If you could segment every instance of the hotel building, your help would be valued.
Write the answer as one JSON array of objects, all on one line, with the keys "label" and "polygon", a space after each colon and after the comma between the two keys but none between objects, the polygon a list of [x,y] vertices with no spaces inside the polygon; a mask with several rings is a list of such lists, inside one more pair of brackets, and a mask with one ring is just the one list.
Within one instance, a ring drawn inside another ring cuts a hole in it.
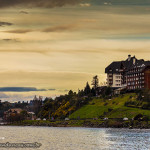
[{"label": "hotel building", "polygon": [[128,57],[125,61],[121,61],[113,62],[105,69],[105,73],[107,73],[107,86],[108,86],[116,88],[126,87],[129,90],[141,89],[146,88],[150,89],[150,61],[144,61],[143,59],[139,59],[139,60],[134,56],[135,57],[131,57],[131,55],[128,55]]}]

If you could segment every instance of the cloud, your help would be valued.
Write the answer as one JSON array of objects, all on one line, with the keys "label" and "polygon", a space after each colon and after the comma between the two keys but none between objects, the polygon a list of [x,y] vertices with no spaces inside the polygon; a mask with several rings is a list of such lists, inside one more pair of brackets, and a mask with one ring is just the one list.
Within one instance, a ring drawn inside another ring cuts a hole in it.
[{"label": "cloud", "polygon": [[0,22],[0,26],[10,26],[14,24],[7,22]]},{"label": "cloud", "polygon": [[[0,49],[0,53],[31,53],[29,54],[34,53],[45,55],[47,55],[48,51],[44,50],[27,50],[17,49],[19,50],[14,49],[10,50],[6,49]],[[22,42],[20,41],[14,41],[17,42]],[[11,42],[10,40],[9,42]],[[13,40],[12,42],[14,42]]]},{"label": "cloud", "polygon": [[0,92],[24,92],[37,91],[48,91],[45,89],[39,89],[32,87],[1,87],[0,90]]},{"label": "cloud", "polygon": [[73,24],[69,24],[71,25],[63,25],[51,27],[43,29],[42,32],[60,32],[69,30],[73,30],[77,28],[77,25]]},{"label": "cloud", "polygon": [[104,1],[104,5],[113,5],[111,3],[105,2]]},{"label": "cloud", "polygon": [[99,21],[96,19],[81,19],[80,21],[82,22],[93,23]]},{"label": "cloud", "polygon": [[17,39],[2,39],[2,41],[9,42],[21,42]]},{"label": "cloud", "polygon": [[57,89],[47,89],[50,91],[55,91]]},{"label": "cloud", "polygon": [[[74,30],[79,26],[74,24],[68,24],[70,25],[65,25],[55,26],[47,28],[40,30],[40,32],[60,32]],[[39,30],[25,29],[17,29],[13,30],[4,31],[2,32],[10,33],[19,34],[23,34],[35,31],[39,31]]]},{"label": "cloud", "polygon": [[4,41],[11,41],[13,39],[1,39]]},{"label": "cloud", "polygon": [[71,90],[66,89],[64,90],[57,90],[60,92],[69,92]]},{"label": "cloud", "polygon": [[20,11],[21,14],[30,14],[26,11]]},{"label": "cloud", "polygon": [[83,7],[90,7],[92,5],[89,3],[81,3],[80,6]]},{"label": "cloud", "polygon": [[22,34],[30,32],[34,31],[33,30],[27,29],[15,29],[17,30],[13,30],[3,31],[9,33]]},{"label": "cloud", "polygon": [[0,8],[11,7],[17,6],[30,7],[39,7],[50,8],[57,7],[61,7],[65,5],[74,5],[82,1],[80,0],[0,0]]},{"label": "cloud", "polygon": [[70,90],[65,89],[64,92],[68,92]]}]

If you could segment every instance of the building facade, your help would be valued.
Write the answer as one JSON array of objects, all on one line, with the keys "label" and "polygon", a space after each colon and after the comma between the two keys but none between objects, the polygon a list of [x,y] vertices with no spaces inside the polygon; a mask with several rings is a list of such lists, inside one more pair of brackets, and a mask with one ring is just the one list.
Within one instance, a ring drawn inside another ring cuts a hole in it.
[{"label": "building facade", "polygon": [[125,61],[121,61],[113,62],[105,69],[105,73],[107,73],[107,86],[109,86],[115,88],[119,88],[126,87],[128,90],[132,90],[146,88],[150,89],[150,61],[145,61],[142,59],[138,60],[135,56],[133,57],[130,56],[132,55],[128,55],[128,57]]}]

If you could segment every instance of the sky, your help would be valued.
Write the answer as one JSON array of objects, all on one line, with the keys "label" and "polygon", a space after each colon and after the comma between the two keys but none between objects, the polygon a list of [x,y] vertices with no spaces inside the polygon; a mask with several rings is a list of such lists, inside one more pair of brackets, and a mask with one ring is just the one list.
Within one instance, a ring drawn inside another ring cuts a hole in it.
[{"label": "sky", "polygon": [[129,54],[134,55],[139,59],[150,60],[149,56],[150,52],[150,0],[68,0],[0,0],[0,99],[4,100],[13,101],[31,100],[36,95],[46,97],[53,97],[58,95],[67,93],[71,88],[74,92],[85,87],[87,80],[90,84],[94,75],[98,75],[100,84],[106,81],[105,68],[113,61],[125,60]]}]

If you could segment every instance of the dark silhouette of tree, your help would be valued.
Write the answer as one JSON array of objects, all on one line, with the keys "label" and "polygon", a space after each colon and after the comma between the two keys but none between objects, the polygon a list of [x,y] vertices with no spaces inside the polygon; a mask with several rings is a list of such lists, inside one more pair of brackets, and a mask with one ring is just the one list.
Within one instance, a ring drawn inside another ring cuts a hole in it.
[{"label": "dark silhouette of tree", "polygon": [[92,88],[91,91],[92,96],[96,96],[96,89]]},{"label": "dark silhouette of tree", "polygon": [[89,83],[87,81],[86,86],[84,89],[84,93],[86,96],[90,94],[91,93],[91,89]]},{"label": "dark silhouette of tree", "polygon": [[111,87],[107,87],[105,91],[105,96],[108,96],[112,94],[112,88]]},{"label": "dark silhouette of tree", "polygon": [[97,75],[93,77],[92,84],[90,85],[92,85],[94,89],[98,89],[97,88],[99,85],[99,80]]},{"label": "dark silhouette of tree", "polygon": [[73,91],[71,89],[68,93],[69,96],[72,96],[73,95]]},{"label": "dark silhouette of tree", "polygon": [[84,91],[83,90],[79,90],[78,92],[78,96],[81,97],[85,96],[84,95]]}]

